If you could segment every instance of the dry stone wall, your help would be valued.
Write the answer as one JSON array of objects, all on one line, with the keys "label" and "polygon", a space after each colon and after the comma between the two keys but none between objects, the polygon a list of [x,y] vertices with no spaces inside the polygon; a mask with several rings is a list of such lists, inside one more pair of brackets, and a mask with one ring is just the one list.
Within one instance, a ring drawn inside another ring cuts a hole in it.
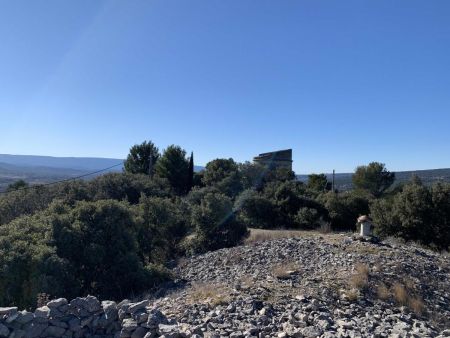
[{"label": "dry stone wall", "polygon": [[170,333],[176,331],[177,325],[168,321],[162,313],[156,309],[148,307],[150,301],[146,300],[136,303],[125,300],[118,304],[112,301],[100,301],[91,295],[84,298],[77,298],[69,302],[63,298],[52,300],[45,306],[38,308],[33,312],[19,311],[17,307],[0,307],[0,337],[17,338],[60,337],[75,338],[80,337],[113,338],[117,337],[128,338],[147,338],[164,335],[174,336]]}]

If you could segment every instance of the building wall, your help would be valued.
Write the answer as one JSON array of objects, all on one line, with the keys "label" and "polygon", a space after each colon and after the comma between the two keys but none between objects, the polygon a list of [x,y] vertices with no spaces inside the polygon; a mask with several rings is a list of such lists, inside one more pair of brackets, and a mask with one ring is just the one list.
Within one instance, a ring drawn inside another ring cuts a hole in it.
[{"label": "building wall", "polygon": [[264,165],[274,168],[279,167],[284,167],[288,168],[292,171],[292,149],[288,149],[286,150],[282,150],[260,154],[253,159],[254,163],[258,163]]}]

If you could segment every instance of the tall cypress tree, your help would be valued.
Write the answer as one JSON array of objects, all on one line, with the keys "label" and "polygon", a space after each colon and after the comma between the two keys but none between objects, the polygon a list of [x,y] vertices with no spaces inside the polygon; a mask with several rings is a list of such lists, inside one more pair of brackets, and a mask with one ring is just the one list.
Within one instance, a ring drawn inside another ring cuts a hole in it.
[{"label": "tall cypress tree", "polygon": [[189,163],[188,176],[187,190],[189,191],[191,190],[193,186],[194,168],[193,152],[191,152],[190,161]]}]

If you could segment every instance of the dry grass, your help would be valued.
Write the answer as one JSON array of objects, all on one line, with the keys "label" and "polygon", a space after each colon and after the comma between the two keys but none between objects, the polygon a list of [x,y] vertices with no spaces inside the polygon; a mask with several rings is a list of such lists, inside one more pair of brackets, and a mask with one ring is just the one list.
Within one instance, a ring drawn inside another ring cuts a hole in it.
[{"label": "dry grass", "polygon": [[297,263],[290,261],[288,261],[275,266],[272,268],[271,272],[273,276],[279,279],[288,279],[292,276],[291,275],[299,271],[299,267]]},{"label": "dry grass", "polygon": [[245,244],[252,244],[269,240],[287,238],[305,237],[313,235],[311,231],[291,230],[287,230],[279,229],[275,230],[255,229],[250,229],[250,233],[249,237],[245,240]]},{"label": "dry grass", "polygon": [[342,233],[328,232],[328,228],[325,226],[317,230],[296,230],[274,229],[257,229],[251,228],[249,237],[244,241],[244,245],[250,245],[269,240],[281,239],[286,238],[318,238],[327,242],[331,244],[340,243],[342,240]]},{"label": "dry grass", "polygon": [[206,303],[210,304],[214,306],[221,305],[225,305],[229,303],[231,299],[230,293],[231,289],[224,285],[198,282],[192,284],[189,294],[189,297],[192,303]]},{"label": "dry grass", "polygon": [[347,300],[352,301],[356,301],[359,297],[361,293],[361,290],[367,287],[369,282],[369,267],[365,264],[361,263],[357,263],[354,269],[355,273],[346,278],[349,280],[349,285],[350,287],[343,291]]},{"label": "dry grass", "polygon": [[367,255],[376,255],[380,253],[380,248],[376,246],[365,243],[361,244],[357,244],[353,247],[353,251],[360,254]]},{"label": "dry grass", "polygon": [[369,268],[366,264],[358,263],[355,265],[356,274],[353,274],[350,278],[350,284],[353,288],[357,289],[361,289],[366,287],[368,283],[369,279]]},{"label": "dry grass", "polygon": [[394,283],[391,289],[391,291],[394,297],[398,304],[405,305],[407,305],[409,296],[407,291],[403,284],[397,282],[395,283]]},{"label": "dry grass", "polygon": [[412,311],[418,315],[422,315],[426,309],[425,304],[423,300],[420,296],[413,295],[413,290],[415,286],[414,282],[410,279],[406,279],[404,284],[397,282],[392,285],[391,291],[395,299],[398,304],[404,306],[408,306]]},{"label": "dry grass", "polygon": [[352,289],[351,290],[347,290],[346,293],[347,299],[352,302],[357,300],[359,295],[359,294],[358,290]]},{"label": "dry grass", "polygon": [[359,274],[356,274],[351,276],[350,283],[352,287],[357,289],[361,289],[367,286],[368,282],[368,278]]},{"label": "dry grass", "polygon": [[36,304],[38,308],[41,307],[45,306],[50,300],[50,295],[46,293],[38,293],[37,295]]},{"label": "dry grass", "polygon": [[254,286],[255,284],[255,280],[253,276],[249,275],[245,275],[239,279],[239,284],[240,282],[241,287],[246,288],[250,288]]},{"label": "dry grass", "polygon": [[359,263],[357,263],[355,267],[355,269],[359,275],[360,274],[363,275],[368,276],[370,270],[367,264]]},{"label": "dry grass", "polygon": [[409,299],[408,304],[411,310],[418,315],[422,315],[425,309],[425,305],[423,301],[420,297],[413,297]]},{"label": "dry grass", "polygon": [[320,229],[319,227],[318,231],[323,234],[327,234],[332,232],[331,225],[330,223],[326,223],[324,222],[320,225]]},{"label": "dry grass", "polygon": [[391,295],[389,291],[389,290],[385,284],[381,284],[377,286],[377,295],[379,299],[384,300],[388,300]]}]

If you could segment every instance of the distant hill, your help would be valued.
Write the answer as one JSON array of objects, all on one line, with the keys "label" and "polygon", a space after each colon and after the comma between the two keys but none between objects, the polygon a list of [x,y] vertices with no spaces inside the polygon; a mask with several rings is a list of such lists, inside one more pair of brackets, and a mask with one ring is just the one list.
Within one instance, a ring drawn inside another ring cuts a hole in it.
[{"label": "distant hill", "polygon": [[18,166],[5,163],[0,163],[0,191],[2,191],[10,184],[18,180],[23,180],[31,184],[38,184],[47,183],[79,176],[86,174],[87,171],[65,168],[61,168],[30,166]]},{"label": "distant hill", "polygon": [[[59,157],[45,156],[23,155],[18,155],[0,154],[0,163],[9,164],[24,167],[44,167],[72,169],[86,171],[93,171],[98,170],[118,164],[124,161],[123,159],[105,158],[79,157]],[[113,170],[117,171],[121,171],[122,167],[118,166]]]},{"label": "distant hill", "polygon": [[[411,177],[415,174],[421,179],[424,184],[429,185],[435,182],[441,181],[446,182],[450,182],[450,168],[445,168],[443,169],[415,170],[416,171],[403,171],[395,172],[396,177],[395,184],[397,184],[409,181]],[[349,190],[353,188],[352,179],[353,173],[335,173],[335,185],[337,189],[342,190]],[[308,175],[297,175],[297,177],[300,181],[307,182],[308,180]],[[332,174],[326,174],[330,183],[332,179]]]},{"label": "distant hill", "polygon": [[[48,156],[20,155],[0,154],[0,191],[5,190],[8,185],[16,181],[21,179],[31,184],[42,184],[76,177],[107,168],[123,163],[123,159],[84,157],[56,157]],[[123,169],[123,164],[94,175],[88,177],[91,178],[109,172],[121,172]],[[195,171],[199,171],[205,168],[199,166],[195,166]]]},{"label": "distant hill", "polygon": [[[104,169],[122,163],[124,159],[106,158],[82,157],[62,157],[0,154],[0,191],[4,190],[9,184],[21,179],[33,184],[39,184],[53,182],[59,180],[77,177],[92,172]],[[395,184],[408,181],[414,173],[419,176],[425,184],[431,184],[438,181],[450,182],[450,168],[438,169],[396,172],[396,179]],[[352,182],[351,178],[353,173],[337,173],[335,176],[335,182],[336,188],[343,191],[352,189]],[[121,172],[124,166],[120,165],[99,173],[100,174],[108,172]],[[296,175],[300,181],[307,182],[309,175]],[[195,171],[205,170],[203,166],[195,166]],[[332,174],[326,174],[330,182],[332,179]]]}]

